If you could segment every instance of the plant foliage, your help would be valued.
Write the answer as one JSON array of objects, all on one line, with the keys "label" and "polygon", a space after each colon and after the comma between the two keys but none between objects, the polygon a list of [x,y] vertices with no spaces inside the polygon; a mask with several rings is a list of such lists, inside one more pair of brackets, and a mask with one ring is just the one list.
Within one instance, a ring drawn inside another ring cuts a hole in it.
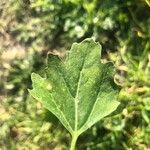
[{"label": "plant foliage", "polygon": [[63,63],[57,56],[50,54],[48,57],[48,66],[46,70],[46,79],[45,79],[34,73],[32,74],[33,90],[30,91],[30,94],[36,99],[43,103],[44,106],[55,115],[71,134],[74,140],[76,140],[78,136],[102,118],[109,114],[115,110],[119,104],[116,100],[118,95],[119,89],[116,85],[113,80],[114,72],[114,68],[112,63],[108,63],[104,64],[100,62],[100,44],[96,43],[91,39],[87,39],[79,44],[75,43],[70,50],[68,58]]},{"label": "plant foliage", "polygon": [[[93,37],[100,42],[103,48],[102,57],[106,60],[110,60],[114,62],[117,70],[116,79],[121,84],[122,89],[118,97],[123,111],[114,116],[109,116],[101,120],[81,136],[76,148],[80,150],[87,149],[93,150],[102,149],[110,149],[115,150],[130,149],[145,150],[149,149],[150,133],[150,35],[150,9],[149,0],[124,0],[104,0],[106,1],[95,0],[91,1],[87,0],[1,0],[0,4],[0,93],[0,148],[4,150],[10,149],[60,149],[60,144],[62,150],[68,148],[68,143],[70,136],[58,121],[53,122],[52,114],[44,109],[39,102],[29,96],[27,89],[31,87],[31,81],[30,77],[32,72],[36,72],[42,76],[44,71],[43,68],[47,51],[53,51],[58,53],[66,47],[70,47],[73,42],[79,42],[88,37]],[[15,55],[17,56],[12,59],[8,59]],[[25,55],[20,54],[25,51]]]}]

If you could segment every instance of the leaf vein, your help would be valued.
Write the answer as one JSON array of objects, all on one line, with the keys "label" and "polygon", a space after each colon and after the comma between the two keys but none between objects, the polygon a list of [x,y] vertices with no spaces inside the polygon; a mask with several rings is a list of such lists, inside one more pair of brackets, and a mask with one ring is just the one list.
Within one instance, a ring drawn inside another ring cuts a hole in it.
[{"label": "leaf vein", "polygon": [[[81,80],[82,74],[81,76],[82,72],[83,68],[84,68],[86,57],[88,53],[89,52],[87,52],[84,57],[80,70],[79,77],[78,76],[78,80],[77,84],[78,82],[77,87],[75,98],[75,131],[77,131],[78,123],[78,118],[79,120],[78,115],[78,103],[79,99],[78,101],[79,89]],[[88,47],[87,45],[87,47],[86,50]]]},{"label": "leaf vein", "polygon": [[86,125],[86,124],[89,120],[89,119],[91,116],[93,112],[98,100],[98,96],[101,88],[101,84],[103,80],[103,77],[105,77],[104,73],[106,72],[103,72],[101,76],[101,80],[99,84],[100,85],[97,91],[98,91],[96,95],[96,99],[94,103],[90,113],[86,121],[85,122],[82,127],[81,126],[79,130],[83,130],[81,129],[85,126],[84,125]]},{"label": "leaf vein", "polygon": [[53,100],[52,100],[54,103],[57,109],[59,110],[63,117],[66,122],[71,130],[70,132],[74,131],[73,130],[72,127],[71,127],[69,122],[67,121],[66,117],[61,110],[57,105],[57,104],[54,99],[53,95],[51,94]]}]

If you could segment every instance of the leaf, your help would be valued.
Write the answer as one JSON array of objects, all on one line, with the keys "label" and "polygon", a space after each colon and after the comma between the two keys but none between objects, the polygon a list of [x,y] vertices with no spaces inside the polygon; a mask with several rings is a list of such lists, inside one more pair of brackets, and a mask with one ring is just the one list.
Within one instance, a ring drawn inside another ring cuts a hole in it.
[{"label": "leaf", "polygon": [[104,64],[100,61],[101,46],[97,43],[91,39],[87,39],[82,42],[78,44],[77,43],[73,44],[70,51],[68,56],[64,62],[58,56],[50,54],[48,56],[48,62],[46,70],[46,78],[43,78],[37,74],[33,73],[32,75],[33,89],[29,91],[32,96],[43,104],[43,106],[53,113],[73,136],[74,134],[79,135],[90,127],[104,117],[108,115],[116,109],[119,104],[116,100],[119,92],[119,89],[115,83],[113,78],[114,74],[114,67],[111,62]]}]

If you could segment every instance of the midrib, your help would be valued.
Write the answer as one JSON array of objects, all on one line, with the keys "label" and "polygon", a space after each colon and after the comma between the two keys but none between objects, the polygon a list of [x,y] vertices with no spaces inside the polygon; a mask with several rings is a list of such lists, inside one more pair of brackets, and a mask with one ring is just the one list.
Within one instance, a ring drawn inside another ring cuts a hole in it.
[{"label": "midrib", "polygon": [[82,61],[82,65],[80,70],[80,74],[79,74],[77,88],[75,98],[75,130],[74,128],[75,132],[78,130],[78,118],[79,120],[78,113],[78,108],[79,98],[78,100],[79,96],[79,88],[81,80],[81,77],[85,62],[87,54],[86,52],[83,62]]}]

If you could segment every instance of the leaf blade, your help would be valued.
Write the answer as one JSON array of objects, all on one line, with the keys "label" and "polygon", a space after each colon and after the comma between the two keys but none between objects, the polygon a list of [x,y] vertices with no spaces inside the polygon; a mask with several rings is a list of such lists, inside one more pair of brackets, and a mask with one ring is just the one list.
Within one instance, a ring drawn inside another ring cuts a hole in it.
[{"label": "leaf blade", "polygon": [[[46,71],[47,78],[45,83],[44,81],[43,87],[47,82],[53,87],[48,93],[44,87],[40,90],[43,90],[43,94],[47,95],[44,100],[44,97],[40,100],[48,110],[50,110],[53,114],[57,116],[58,118],[68,131],[72,134],[76,132],[80,134],[86,130],[98,121],[109,114],[117,108],[119,104],[117,100],[117,96],[119,92],[119,89],[114,82],[113,78],[114,74],[114,67],[112,63],[102,64],[100,60],[101,50],[101,46],[97,43],[91,39],[87,39],[82,42],[78,44],[77,43],[72,46],[68,56],[65,62],[62,62],[58,56],[51,55],[53,54],[48,55],[48,65]],[[30,92],[32,96],[38,99],[38,93],[37,93],[40,83],[33,79],[32,78],[33,84],[33,92]],[[37,87],[35,86],[37,83]]]},{"label": "leaf blade", "polygon": [[[56,116],[69,132],[72,133],[73,131],[72,127],[71,127],[66,118],[61,110],[57,105],[52,96],[50,91],[48,91],[52,89],[50,88],[44,88],[46,87],[45,81],[46,83],[46,79],[44,79],[40,76],[38,74],[32,73],[31,77],[32,79],[33,85],[33,89],[28,91],[30,92],[29,93],[36,99],[43,104],[44,107],[46,108]],[[46,86],[50,86],[52,85],[49,85],[48,81],[47,80],[48,85]],[[36,86],[36,85],[40,85],[41,86]]]}]

